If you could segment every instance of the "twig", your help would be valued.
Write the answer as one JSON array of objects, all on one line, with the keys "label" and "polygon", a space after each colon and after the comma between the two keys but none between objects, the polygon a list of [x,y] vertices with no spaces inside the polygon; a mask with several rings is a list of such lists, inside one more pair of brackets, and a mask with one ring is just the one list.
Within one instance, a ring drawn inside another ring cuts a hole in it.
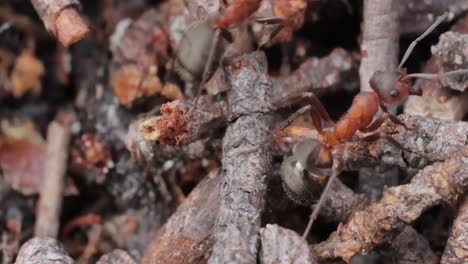
[{"label": "twig", "polygon": [[32,3],[43,22],[47,30],[55,36],[64,46],[68,46],[76,42],[85,36],[89,32],[89,28],[80,16],[76,8],[80,6],[79,0],[31,0]]},{"label": "twig", "polygon": [[[364,13],[363,38],[361,46],[361,54],[363,54],[359,70],[361,91],[367,91],[371,90],[369,80],[376,70],[393,70],[397,68],[397,60],[399,45],[399,39],[398,0],[382,0],[378,1],[368,0],[364,0]],[[359,173],[359,189],[364,192],[369,194],[372,199],[380,197],[384,185],[395,185],[398,180],[398,170],[395,168],[390,168],[383,166],[379,166],[375,168],[362,168]],[[389,109],[394,113],[394,109]]]},{"label": "twig", "polygon": [[339,226],[337,231],[331,234],[328,240],[313,247],[313,252],[322,260],[340,257],[349,262],[352,256],[359,252],[370,252],[375,246],[388,241],[392,234],[400,232],[406,224],[410,223],[419,217],[423,211],[444,201],[452,202],[468,188],[468,158],[459,156],[443,162],[439,162],[420,171],[408,184],[386,189],[380,201],[372,204],[364,210],[353,214],[350,220],[345,224]]},{"label": "twig", "polygon": [[250,151],[252,148],[259,147],[268,137],[271,132],[272,119],[267,113],[270,108],[266,95],[271,86],[267,73],[267,61],[263,52],[254,52],[234,60],[225,70],[227,78],[231,87],[227,94],[230,106],[230,113],[229,120],[236,120],[228,126],[223,141],[223,156],[222,160],[223,170],[220,211],[216,221],[214,233],[214,242],[213,251],[208,263],[255,263],[257,258],[261,217],[264,207],[266,191],[266,175],[271,165],[271,152],[267,151],[254,152]]},{"label": "twig", "polygon": [[67,162],[68,146],[70,135],[69,128],[69,124],[61,124],[54,120],[49,126],[47,134],[47,159],[45,165],[44,179],[40,193],[40,198],[38,204],[38,213],[35,225],[35,236],[46,236],[56,238],[58,234],[59,223],[59,218],[61,209],[64,184],[64,179]]},{"label": "twig", "polygon": [[16,259],[15,264],[31,264],[54,263],[73,264],[75,263],[71,257],[67,253],[64,249],[62,245],[56,240],[52,238],[37,237],[29,240],[23,244],[20,250]]},{"label": "twig", "polygon": [[371,90],[369,80],[376,70],[393,70],[397,67],[399,40],[398,0],[379,0],[381,1],[364,0],[364,16],[363,39],[361,46],[361,54],[363,54],[359,70],[361,91],[367,91]]},{"label": "twig", "polygon": [[299,68],[289,75],[285,77],[279,77],[272,80],[273,84],[273,88],[270,101],[275,102],[294,94],[299,94],[303,92],[314,91],[317,95],[321,94],[325,91],[332,90],[337,87],[350,91],[356,89],[359,84],[354,81],[358,66],[358,55],[350,53],[340,48],[336,48],[328,55],[322,58],[313,57],[305,61]]},{"label": "twig", "polygon": [[163,263],[206,263],[209,256],[208,253],[211,249],[213,245],[212,233],[214,228],[215,221],[219,211],[220,195],[219,193],[221,180],[217,172],[209,175],[195,187],[188,197],[161,229],[160,228],[150,245],[146,249],[142,260],[142,264]]},{"label": "twig", "polygon": [[447,245],[441,259],[441,263],[445,264],[454,263],[468,263],[468,241],[466,235],[468,232],[468,195],[465,196],[460,205],[458,214],[454,222],[452,227],[450,236],[448,240]]},{"label": "twig", "polygon": [[[320,213],[321,220],[324,221],[324,220],[336,223],[341,222],[346,222],[349,216],[351,216],[354,212],[358,212],[369,206],[370,200],[364,195],[355,193],[338,179],[337,178],[328,196],[324,207]],[[391,258],[394,263],[416,264],[433,263],[437,263],[437,257],[431,249],[428,241],[421,235],[416,232],[411,226],[407,225],[404,230],[391,241]],[[385,254],[384,252],[380,252],[381,254]]]},{"label": "twig", "polygon": [[161,107],[161,116],[151,117],[140,122],[139,126],[139,130],[143,139],[153,141],[158,141],[163,144],[174,145],[179,145],[193,142],[206,136],[214,131],[226,125],[227,121],[227,111],[226,102],[223,100],[214,101],[218,98],[211,96],[203,96],[198,99],[198,105],[193,110],[189,112],[191,101],[176,101],[165,104]]}]

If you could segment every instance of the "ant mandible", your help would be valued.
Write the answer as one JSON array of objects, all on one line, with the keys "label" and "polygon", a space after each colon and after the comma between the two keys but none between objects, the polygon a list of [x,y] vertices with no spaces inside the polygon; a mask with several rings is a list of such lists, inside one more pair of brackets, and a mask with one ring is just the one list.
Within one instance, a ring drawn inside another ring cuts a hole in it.
[{"label": "ant mandible", "polygon": [[[260,6],[261,0],[235,0],[229,5],[225,9],[221,17],[214,18],[205,13],[204,15],[200,15],[200,7],[193,7],[192,3],[187,0],[186,3],[187,8],[193,13],[194,9],[197,9],[197,16],[199,19],[191,24],[184,33],[175,52],[174,69],[183,80],[187,82],[195,85],[197,94],[193,105],[191,109],[195,106],[205,83],[211,78],[218,66],[223,52],[220,40],[220,36],[232,43],[233,38],[228,30],[240,25],[254,13]],[[263,24],[280,24],[283,20],[277,17],[269,17],[267,18],[257,18],[256,21]]]},{"label": "ant mandible", "polygon": [[[302,237],[306,238],[312,225],[323,205],[327,194],[335,178],[340,174],[343,164],[341,157],[333,157],[332,150],[336,145],[345,142],[353,141],[357,132],[368,133],[373,133],[363,137],[358,137],[358,140],[373,141],[380,139],[385,139],[400,149],[411,152],[402,146],[388,134],[374,132],[388,119],[398,125],[410,129],[395,116],[388,112],[386,105],[398,102],[404,99],[409,95],[423,95],[420,88],[415,89],[410,86],[410,78],[417,78],[439,79],[451,75],[468,74],[468,69],[457,70],[441,74],[426,74],[422,73],[406,74],[406,69],[401,68],[418,42],[425,37],[447,17],[447,12],[441,16],[420,36],[412,42],[395,71],[387,71],[379,70],[375,72],[369,81],[372,91],[361,92],[355,96],[348,111],[334,124],[324,107],[315,95],[311,93],[303,93],[298,97],[308,99],[310,104],[300,109],[281,124],[275,132],[275,137],[280,138],[284,142],[296,144],[293,150],[293,157],[284,161],[281,173],[285,188],[289,197],[300,203],[309,202],[311,192],[306,192],[303,184],[310,185],[310,179],[304,179],[309,176],[298,172],[306,170],[315,176],[320,169],[331,168],[331,174],[310,217],[309,222]],[[290,125],[293,120],[309,111],[314,126],[318,133],[323,136],[323,143],[307,137],[310,129],[303,127]],[[298,96],[292,96],[282,103],[277,104],[281,106]],[[322,119],[329,125],[324,130],[322,124]],[[379,117],[374,118],[379,111],[379,106],[383,113]]]}]

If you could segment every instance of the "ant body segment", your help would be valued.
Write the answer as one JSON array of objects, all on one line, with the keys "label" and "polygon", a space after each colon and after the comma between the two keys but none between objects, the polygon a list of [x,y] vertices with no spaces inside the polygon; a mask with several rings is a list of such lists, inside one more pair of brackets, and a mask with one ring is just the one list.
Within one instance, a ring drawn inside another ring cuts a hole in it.
[{"label": "ant body segment", "polygon": [[[282,165],[281,174],[284,189],[290,198],[300,204],[311,206],[310,202],[318,197],[316,187],[312,190],[307,190],[312,184],[323,186],[323,181],[319,175],[323,175],[321,169],[331,169],[331,174],[310,217],[309,223],[302,237],[306,238],[314,221],[323,205],[327,194],[335,178],[340,174],[343,164],[341,157],[333,157],[332,152],[333,148],[341,143],[356,140],[373,141],[383,138],[393,145],[405,151],[412,152],[400,145],[397,141],[387,134],[375,132],[388,119],[398,125],[410,129],[395,116],[388,112],[386,105],[398,102],[410,95],[422,95],[422,90],[411,88],[410,83],[410,78],[421,78],[438,79],[451,75],[468,74],[468,69],[458,70],[441,74],[406,74],[406,69],[401,68],[418,42],[425,37],[447,17],[447,13],[441,16],[420,36],[412,42],[399,65],[395,71],[376,71],[369,81],[372,91],[361,92],[355,96],[347,112],[335,123],[330,117],[319,99],[313,93],[304,93],[297,96],[288,97],[285,101],[278,104],[279,108],[293,99],[304,98],[309,100],[310,104],[298,110],[279,126],[274,134],[275,138],[279,138],[283,143],[294,144],[293,155],[286,158]],[[323,142],[311,138],[308,134],[311,129],[299,126],[290,125],[295,118],[308,112],[316,131],[323,136]],[[379,107],[383,112],[379,117],[375,118],[379,111]],[[329,126],[322,128],[322,119]],[[355,135],[359,132],[369,134],[364,136]]]},{"label": "ant body segment", "polygon": [[[197,14],[199,19],[191,24],[184,33],[175,52],[174,68],[183,81],[194,84],[197,88],[194,106],[195,106],[205,83],[211,78],[220,63],[223,52],[222,44],[220,37],[232,43],[234,39],[229,31],[232,28],[240,25],[250,17],[260,6],[261,0],[234,0],[231,4],[226,7],[222,16],[215,18],[211,17],[200,9],[200,6],[196,7],[198,13],[204,13],[204,15]],[[280,24],[283,20],[277,17],[270,17],[268,18],[257,18],[255,22],[266,24]],[[193,15],[195,9],[190,2],[186,1],[186,6]]]}]

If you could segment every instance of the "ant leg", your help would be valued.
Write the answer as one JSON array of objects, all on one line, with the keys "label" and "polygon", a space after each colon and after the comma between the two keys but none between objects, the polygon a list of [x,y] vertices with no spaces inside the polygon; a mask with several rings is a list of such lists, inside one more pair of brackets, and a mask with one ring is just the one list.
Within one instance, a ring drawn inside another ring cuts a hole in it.
[{"label": "ant leg", "polygon": [[[406,151],[410,153],[414,153],[412,150],[409,149],[404,147],[397,141],[392,137],[384,133],[374,133],[372,134],[358,139],[369,142],[373,142],[378,140],[380,139],[384,139],[394,146],[398,148],[399,149]],[[415,153],[415,154],[419,154],[417,153]]]},{"label": "ant leg", "polygon": [[320,101],[315,94],[308,92],[306,93],[302,93],[300,97],[305,98],[310,101],[313,106],[315,106],[315,107],[319,114],[321,118],[327,122],[330,127],[334,126],[334,123],[330,117],[328,113],[323,105]]},{"label": "ant leg", "polygon": [[433,31],[433,30],[447,18],[448,14],[446,11],[443,15],[439,16],[437,20],[423,33],[416,39],[412,42],[406,51],[400,63],[397,68],[398,69],[400,69],[406,61],[416,45],[420,41]]},{"label": "ant leg", "polygon": [[220,29],[216,29],[213,41],[210,50],[208,58],[203,72],[202,79],[198,86],[197,94],[195,98],[194,102],[191,107],[187,113],[191,113],[197,105],[199,98],[201,95],[204,86],[207,81],[211,78],[215,71],[211,70],[214,58],[215,52],[216,52],[219,39],[219,37],[221,33]]},{"label": "ant leg", "polygon": [[284,27],[285,25],[285,21],[283,18],[274,16],[272,17],[257,18],[254,20],[258,23],[265,25],[276,25],[270,33],[268,37],[264,38],[261,39],[257,49],[259,50],[272,40]]},{"label": "ant leg", "polygon": [[[382,114],[382,116],[385,115],[385,118],[387,118],[391,120],[394,124],[402,126],[407,130],[411,130],[405,123],[400,120],[394,115],[390,113],[389,113],[387,108],[381,100],[380,102],[380,106],[384,114]],[[382,124],[384,120],[385,121],[384,119],[382,122]]]},{"label": "ant leg", "polygon": [[334,162],[335,166],[332,169],[332,173],[317,203],[310,216],[310,218],[307,226],[301,238],[305,240],[309,233],[311,228],[321,209],[324,205],[328,194],[333,183],[336,178],[341,172],[343,166],[343,162],[341,158],[337,158],[336,162]]},{"label": "ant leg", "polygon": [[327,122],[330,127],[334,126],[334,122],[333,122],[325,108],[318,98],[317,98],[315,94],[308,92],[304,92],[306,93],[302,93],[294,95],[289,96],[277,102],[272,103],[276,109],[279,109],[287,106],[292,102],[298,101],[300,99],[307,99],[315,109],[318,113],[321,118],[326,122]]},{"label": "ant leg", "polygon": [[320,133],[322,133],[322,127],[320,117],[311,105],[306,105],[295,112],[284,121],[280,123],[277,129],[283,129],[290,125],[290,124],[300,116],[305,114],[306,112],[310,111],[311,117],[313,121],[314,125],[316,129]]}]

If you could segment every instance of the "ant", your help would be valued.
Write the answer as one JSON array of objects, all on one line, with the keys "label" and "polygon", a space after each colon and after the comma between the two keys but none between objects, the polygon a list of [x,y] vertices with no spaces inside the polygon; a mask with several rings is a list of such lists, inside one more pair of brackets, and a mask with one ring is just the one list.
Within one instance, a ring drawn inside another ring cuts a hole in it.
[{"label": "ant", "polygon": [[[294,144],[292,156],[286,158],[282,165],[281,174],[285,190],[290,198],[300,204],[310,205],[310,201],[315,200],[317,190],[306,190],[312,185],[318,182],[321,186],[324,180],[319,177],[323,169],[331,169],[331,174],[310,217],[310,219],[302,238],[306,238],[325,200],[327,194],[334,180],[340,173],[343,166],[342,158],[333,156],[332,151],[334,147],[341,143],[356,140],[373,141],[384,139],[400,149],[410,152],[389,135],[376,132],[387,119],[398,125],[410,129],[395,116],[389,113],[386,105],[398,102],[410,95],[422,96],[422,89],[410,87],[410,78],[440,79],[447,76],[461,74],[468,74],[468,69],[457,70],[441,74],[426,74],[422,73],[406,74],[406,69],[401,68],[418,42],[426,36],[447,17],[447,12],[436,20],[424,33],[411,43],[404,55],[399,65],[395,71],[385,71],[379,70],[375,72],[369,81],[372,91],[361,92],[355,96],[349,109],[337,122],[333,122],[323,105],[313,93],[304,93],[297,96],[289,96],[285,101],[278,104],[280,108],[285,103],[295,99],[304,98],[309,100],[310,104],[301,108],[292,115],[277,128],[273,136],[280,139],[283,143]],[[294,119],[308,112],[316,131],[323,137],[323,141],[316,140],[311,135],[311,129],[299,126],[290,125]],[[365,136],[356,135],[358,131],[364,133],[372,133]],[[323,120],[329,125],[325,129],[321,126]],[[375,119],[380,107],[383,113]]]},{"label": "ant", "polygon": [[[194,103],[191,109],[195,106],[205,83],[210,80],[219,65],[223,51],[222,43],[220,41],[220,36],[232,44],[233,38],[229,30],[240,25],[250,17],[260,6],[261,0],[234,0],[231,4],[226,7],[222,16],[218,17],[211,17],[198,5],[196,15],[192,14],[198,19],[190,25],[184,33],[176,49],[174,62],[174,69],[185,82],[192,83],[198,86]],[[256,22],[264,24],[279,24],[283,22],[283,19],[278,17],[256,18]],[[195,13],[193,6],[189,1],[185,1],[190,13]],[[270,38],[275,37],[271,34]]]}]

